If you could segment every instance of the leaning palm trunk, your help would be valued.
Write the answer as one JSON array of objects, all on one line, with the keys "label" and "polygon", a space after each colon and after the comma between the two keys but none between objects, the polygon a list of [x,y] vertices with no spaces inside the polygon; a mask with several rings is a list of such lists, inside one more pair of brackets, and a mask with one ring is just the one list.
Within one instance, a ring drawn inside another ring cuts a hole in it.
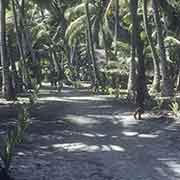
[{"label": "leaning palm trunk", "polygon": [[85,8],[87,19],[88,36],[89,49],[91,60],[93,65],[94,77],[93,83],[96,88],[99,84],[98,71],[98,70],[96,62],[95,52],[94,49],[93,40],[92,33],[91,24],[89,12],[89,4],[87,1],[85,4]]},{"label": "leaning palm trunk", "polygon": [[160,89],[160,74],[159,59],[158,55],[156,51],[156,49],[154,45],[153,40],[151,36],[150,28],[148,24],[147,6],[147,0],[143,0],[143,15],[145,31],[148,39],[148,41],[150,45],[152,54],[154,70],[154,74],[153,81],[151,89],[151,92],[158,92]]},{"label": "leaning palm trunk", "polygon": [[160,56],[161,69],[162,83],[162,95],[165,96],[169,96],[173,95],[173,86],[172,82],[174,82],[170,80],[168,72],[168,68],[165,45],[164,44],[164,40],[162,32],[162,28],[160,20],[160,16],[159,12],[158,1],[156,0],[152,0],[153,5],[154,17],[156,27],[157,31],[157,36],[159,48]]}]

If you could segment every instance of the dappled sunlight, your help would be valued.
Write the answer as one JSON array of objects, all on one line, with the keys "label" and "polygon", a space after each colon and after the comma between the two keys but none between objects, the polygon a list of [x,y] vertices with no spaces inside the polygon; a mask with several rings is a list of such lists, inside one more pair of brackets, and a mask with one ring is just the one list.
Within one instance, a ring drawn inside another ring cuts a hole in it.
[{"label": "dappled sunlight", "polygon": [[159,160],[162,164],[162,166],[160,167],[155,167],[155,168],[162,176],[166,176],[167,177],[172,175],[172,174],[176,177],[180,178],[180,160],[178,160],[175,158],[158,158],[158,162]]},{"label": "dappled sunlight", "polygon": [[27,155],[23,152],[18,152],[17,155],[20,156],[25,156]]},{"label": "dappled sunlight", "polygon": [[[44,102],[51,101],[66,102],[72,102],[81,103],[85,102],[84,103],[88,101],[106,101],[107,99],[107,97],[105,96],[78,96],[68,97],[48,96],[41,96],[43,97],[39,97],[38,100],[41,101],[46,101]],[[113,106],[109,105],[102,105],[101,108],[110,108]]]},{"label": "dappled sunlight", "polygon": [[[157,138],[160,136],[156,134],[145,134],[133,131],[122,131],[122,135],[129,137],[132,137],[145,138],[143,139],[148,138],[146,139],[150,138],[149,139]],[[112,139],[122,138],[120,137],[122,136],[109,136],[106,134],[92,133],[94,134],[90,133],[81,133],[80,135],[82,136],[94,138],[101,138],[108,137]]]},{"label": "dappled sunlight", "polygon": [[124,131],[121,133],[126,136],[133,137],[131,136],[136,136],[140,133],[136,132]]},{"label": "dappled sunlight", "polygon": [[92,134],[90,133],[81,133],[82,136],[91,137],[106,137],[108,135],[97,133]]},{"label": "dappled sunlight", "polygon": [[[102,163],[102,167],[110,168],[114,177],[123,177],[128,171],[128,177],[135,177],[134,174],[138,174],[143,180],[147,179],[148,175],[142,173],[150,172],[155,177],[159,176],[165,179],[171,177],[180,177],[180,167],[178,161],[178,155],[174,153],[170,155],[169,140],[169,135],[177,132],[177,127],[174,127],[172,121],[158,118],[146,117],[141,121],[135,120],[133,116],[133,109],[127,107],[123,107],[118,103],[114,103],[110,97],[87,94],[85,90],[76,90],[67,88],[60,93],[53,91],[50,92],[42,91],[32,112],[32,116],[30,120],[28,133],[24,139],[25,144],[20,147],[16,153],[16,158],[15,162],[19,162],[19,166],[25,174],[28,169],[33,167],[34,171],[45,168],[49,169],[50,164],[56,168],[57,166],[61,169],[62,165],[59,165],[59,163],[65,164],[65,168],[67,171],[67,161],[70,164],[75,163],[74,170],[78,165],[81,167],[85,165],[82,163],[87,163],[89,168],[89,163],[95,164]],[[160,160],[160,158],[166,157],[170,160]],[[10,116],[10,122],[14,122]],[[94,175],[89,179],[94,179]],[[4,121],[0,123],[4,125]],[[170,157],[175,157],[174,159]],[[103,178],[103,180],[108,178]]]},{"label": "dappled sunlight", "polygon": [[94,118],[108,119],[111,120],[113,119],[113,116],[111,115],[102,114],[100,115],[96,114],[94,115],[87,115],[87,117]]},{"label": "dappled sunlight", "polygon": [[152,138],[157,138],[160,136],[156,134],[142,134],[138,132],[128,131],[123,131],[122,133],[124,136],[133,137],[145,138],[149,139],[147,138],[154,139]]},{"label": "dappled sunlight", "polygon": [[49,97],[44,97],[38,98],[38,100],[44,102],[51,101],[64,102],[71,102],[69,103],[73,102],[77,102],[77,101],[67,98],[65,98],[61,97],[63,98],[55,96],[51,96]]},{"label": "dappled sunlight", "polygon": [[117,125],[115,124],[120,124],[124,127],[130,127],[136,125],[140,124],[139,123],[139,121],[135,120],[133,116],[130,114],[125,115],[127,114],[123,115],[125,114],[116,114],[118,115],[114,115],[114,116],[113,124]]},{"label": "dappled sunlight", "polygon": [[[106,101],[107,100],[107,96],[100,95],[96,95],[94,96],[84,96],[70,97],[65,98],[65,99],[72,100],[87,101]],[[110,95],[109,97],[111,97]]]},{"label": "dappled sunlight", "polygon": [[17,100],[12,101],[11,99],[11,101],[9,100],[7,101],[6,99],[2,98],[0,98],[0,104],[5,105],[7,105],[18,104],[16,103],[21,104],[25,104],[23,103],[28,104],[29,102],[29,98],[27,97],[18,97]]},{"label": "dappled sunlight", "polygon": [[150,139],[155,138],[159,137],[159,135],[151,134],[139,134],[138,137],[143,138],[152,138]]},{"label": "dappled sunlight", "polygon": [[111,109],[113,107],[110,105],[96,105],[89,107],[92,109],[98,109],[96,108],[101,109]]},{"label": "dappled sunlight", "polygon": [[116,145],[108,144],[110,145],[88,145],[84,143],[66,143],[62,144],[53,144],[52,147],[61,151],[65,150],[69,152],[81,151],[92,152],[106,151],[109,152],[107,151],[112,151],[125,152],[125,149],[123,147]]},{"label": "dappled sunlight", "polygon": [[168,161],[170,162],[165,162],[165,163],[172,172],[173,172],[178,176],[179,176],[180,179],[180,162],[176,161]]},{"label": "dappled sunlight", "polygon": [[73,115],[67,115],[64,119],[69,122],[80,125],[88,125],[99,124],[100,122],[98,120],[91,118],[83,116]]}]

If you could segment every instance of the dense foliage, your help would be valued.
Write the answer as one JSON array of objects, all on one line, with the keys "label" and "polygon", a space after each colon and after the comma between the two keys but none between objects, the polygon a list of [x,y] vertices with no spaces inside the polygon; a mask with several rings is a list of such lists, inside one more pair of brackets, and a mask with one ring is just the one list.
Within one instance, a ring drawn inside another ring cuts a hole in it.
[{"label": "dense foliage", "polygon": [[[158,93],[164,96],[171,96],[180,90],[180,68],[179,57],[180,41],[178,36],[180,31],[180,3],[176,0],[119,0],[66,0],[62,1],[58,0],[12,0],[6,1],[0,0],[0,6],[1,12],[0,16],[1,20],[0,33],[1,31],[0,42],[2,45],[0,49],[1,55],[1,67],[2,73],[1,80],[1,84],[3,96],[7,99],[15,99],[17,94],[34,88],[43,81],[50,81],[52,85],[61,88],[63,82],[72,85],[79,81],[89,81],[96,91],[107,93],[117,92],[117,89],[127,89],[130,99],[142,99],[142,101],[151,94]],[[143,94],[142,98],[138,94]]]}]

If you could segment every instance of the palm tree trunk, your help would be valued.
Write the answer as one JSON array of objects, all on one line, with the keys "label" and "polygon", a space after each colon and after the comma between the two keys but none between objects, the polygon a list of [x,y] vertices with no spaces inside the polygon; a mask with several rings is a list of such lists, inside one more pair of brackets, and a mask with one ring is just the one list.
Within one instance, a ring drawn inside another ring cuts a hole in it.
[{"label": "palm tree trunk", "polygon": [[106,35],[103,28],[102,27],[103,40],[105,52],[106,58],[106,64],[108,64],[109,60],[109,56],[107,42]]},{"label": "palm tree trunk", "polygon": [[130,99],[134,99],[135,97],[134,98],[136,86],[136,64],[135,60],[136,54],[136,48],[135,46],[137,30],[137,17],[135,8],[133,2],[130,2],[130,7],[132,18],[132,25],[131,42],[131,60],[129,66],[129,71],[128,88],[128,95]]},{"label": "palm tree trunk", "polygon": [[[24,50],[22,45],[21,36],[22,32],[20,32],[18,24],[18,17],[16,9],[14,0],[12,0],[12,7],[13,13],[14,23],[14,27],[16,36],[17,46],[19,51],[20,59],[21,66],[22,84],[19,85],[23,87],[23,84],[27,84],[27,71],[25,63],[25,57]],[[22,89],[21,87],[20,89]]]},{"label": "palm tree trunk", "polygon": [[89,4],[87,1],[85,4],[85,8],[87,19],[88,35],[88,40],[90,51],[91,60],[93,65],[94,77],[94,82],[93,82],[95,87],[97,87],[99,84],[98,70],[96,62],[95,52],[94,50],[93,39],[91,25],[90,17],[89,12]]},{"label": "palm tree trunk", "polygon": [[9,99],[10,97],[9,78],[9,67],[7,59],[6,48],[6,28],[5,6],[5,2],[4,0],[0,0],[0,55],[1,59],[2,73],[2,95],[4,98]]},{"label": "palm tree trunk", "polygon": [[115,52],[115,56],[117,56],[117,42],[118,30],[119,16],[119,0],[115,0],[115,30],[114,43],[115,49],[114,47]]},{"label": "palm tree trunk", "polygon": [[178,62],[177,60],[177,65],[176,78],[176,91],[179,91],[180,89],[180,50],[178,47],[177,52],[178,60],[177,58]]},{"label": "palm tree trunk", "polygon": [[143,16],[145,31],[150,45],[152,54],[154,70],[154,74],[153,81],[151,89],[151,92],[158,92],[160,89],[160,74],[159,59],[158,55],[156,51],[156,49],[154,45],[153,40],[151,36],[150,28],[148,24],[148,20],[147,7],[147,0],[143,0]]},{"label": "palm tree trunk", "polygon": [[143,50],[144,46],[142,41],[140,37],[140,33],[139,26],[140,28],[140,23],[138,19],[137,8],[138,10],[138,0],[130,0],[130,6],[131,12],[133,19],[133,27],[134,31],[133,34],[134,38],[133,45],[134,47],[132,48],[136,49],[137,56],[138,60],[137,67],[137,71],[136,88],[137,89],[136,102],[137,106],[143,108],[144,105],[145,95],[147,95],[147,89],[145,76],[145,72],[144,57]]},{"label": "palm tree trunk", "polygon": [[89,42],[88,33],[88,29],[86,29],[86,36],[87,50],[87,55],[88,67],[87,67],[90,73],[89,74],[92,85],[91,83],[92,87],[94,83],[94,72],[91,65],[92,63],[90,52]]},{"label": "palm tree trunk", "polygon": [[177,78],[176,87],[176,91],[179,91],[180,89],[180,66],[179,68]]},{"label": "palm tree trunk", "polygon": [[167,62],[166,53],[164,42],[164,40],[162,32],[162,28],[160,20],[160,16],[159,12],[158,1],[156,0],[152,0],[153,9],[154,13],[154,18],[157,31],[157,36],[159,48],[160,54],[161,71],[162,81],[162,95],[165,96],[172,96],[173,94],[173,87],[172,82],[169,78]]},{"label": "palm tree trunk", "polygon": [[13,38],[12,40],[10,33],[7,33],[6,38],[7,36],[7,41],[6,39],[7,45],[7,53],[9,61],[9,66],[10,64],[11,68],[9,71],[10,72],[9,75],[9,81],[11,89],[10,88],[11,92],[12,99],[15,99],[18,87],[17,89],[17,71],[15,62],[16,58],[16,51],[14,51],[14,47],[12,46],[13,42]]}]

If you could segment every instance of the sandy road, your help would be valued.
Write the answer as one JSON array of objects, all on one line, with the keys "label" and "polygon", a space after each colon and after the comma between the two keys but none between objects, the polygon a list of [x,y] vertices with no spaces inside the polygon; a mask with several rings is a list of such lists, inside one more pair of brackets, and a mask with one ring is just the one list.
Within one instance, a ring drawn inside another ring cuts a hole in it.
[{"label": "sandy road", "polygon": [[25,143],[19,147],[13,162],[13,175],[18,180],[180,180],[180,129],[179,125],[170,119],[159,119],[153,118],[142,121],[135,121],[132,117],[131,108],[118,102],[114,102],[111,97],[101,96],[97,96],[90,94],[86,89],[77,90],[70,88],[65,88],[60,95],[51,90],[42,90],[38,103],[33,111],[30,125],[25,138]]}]

